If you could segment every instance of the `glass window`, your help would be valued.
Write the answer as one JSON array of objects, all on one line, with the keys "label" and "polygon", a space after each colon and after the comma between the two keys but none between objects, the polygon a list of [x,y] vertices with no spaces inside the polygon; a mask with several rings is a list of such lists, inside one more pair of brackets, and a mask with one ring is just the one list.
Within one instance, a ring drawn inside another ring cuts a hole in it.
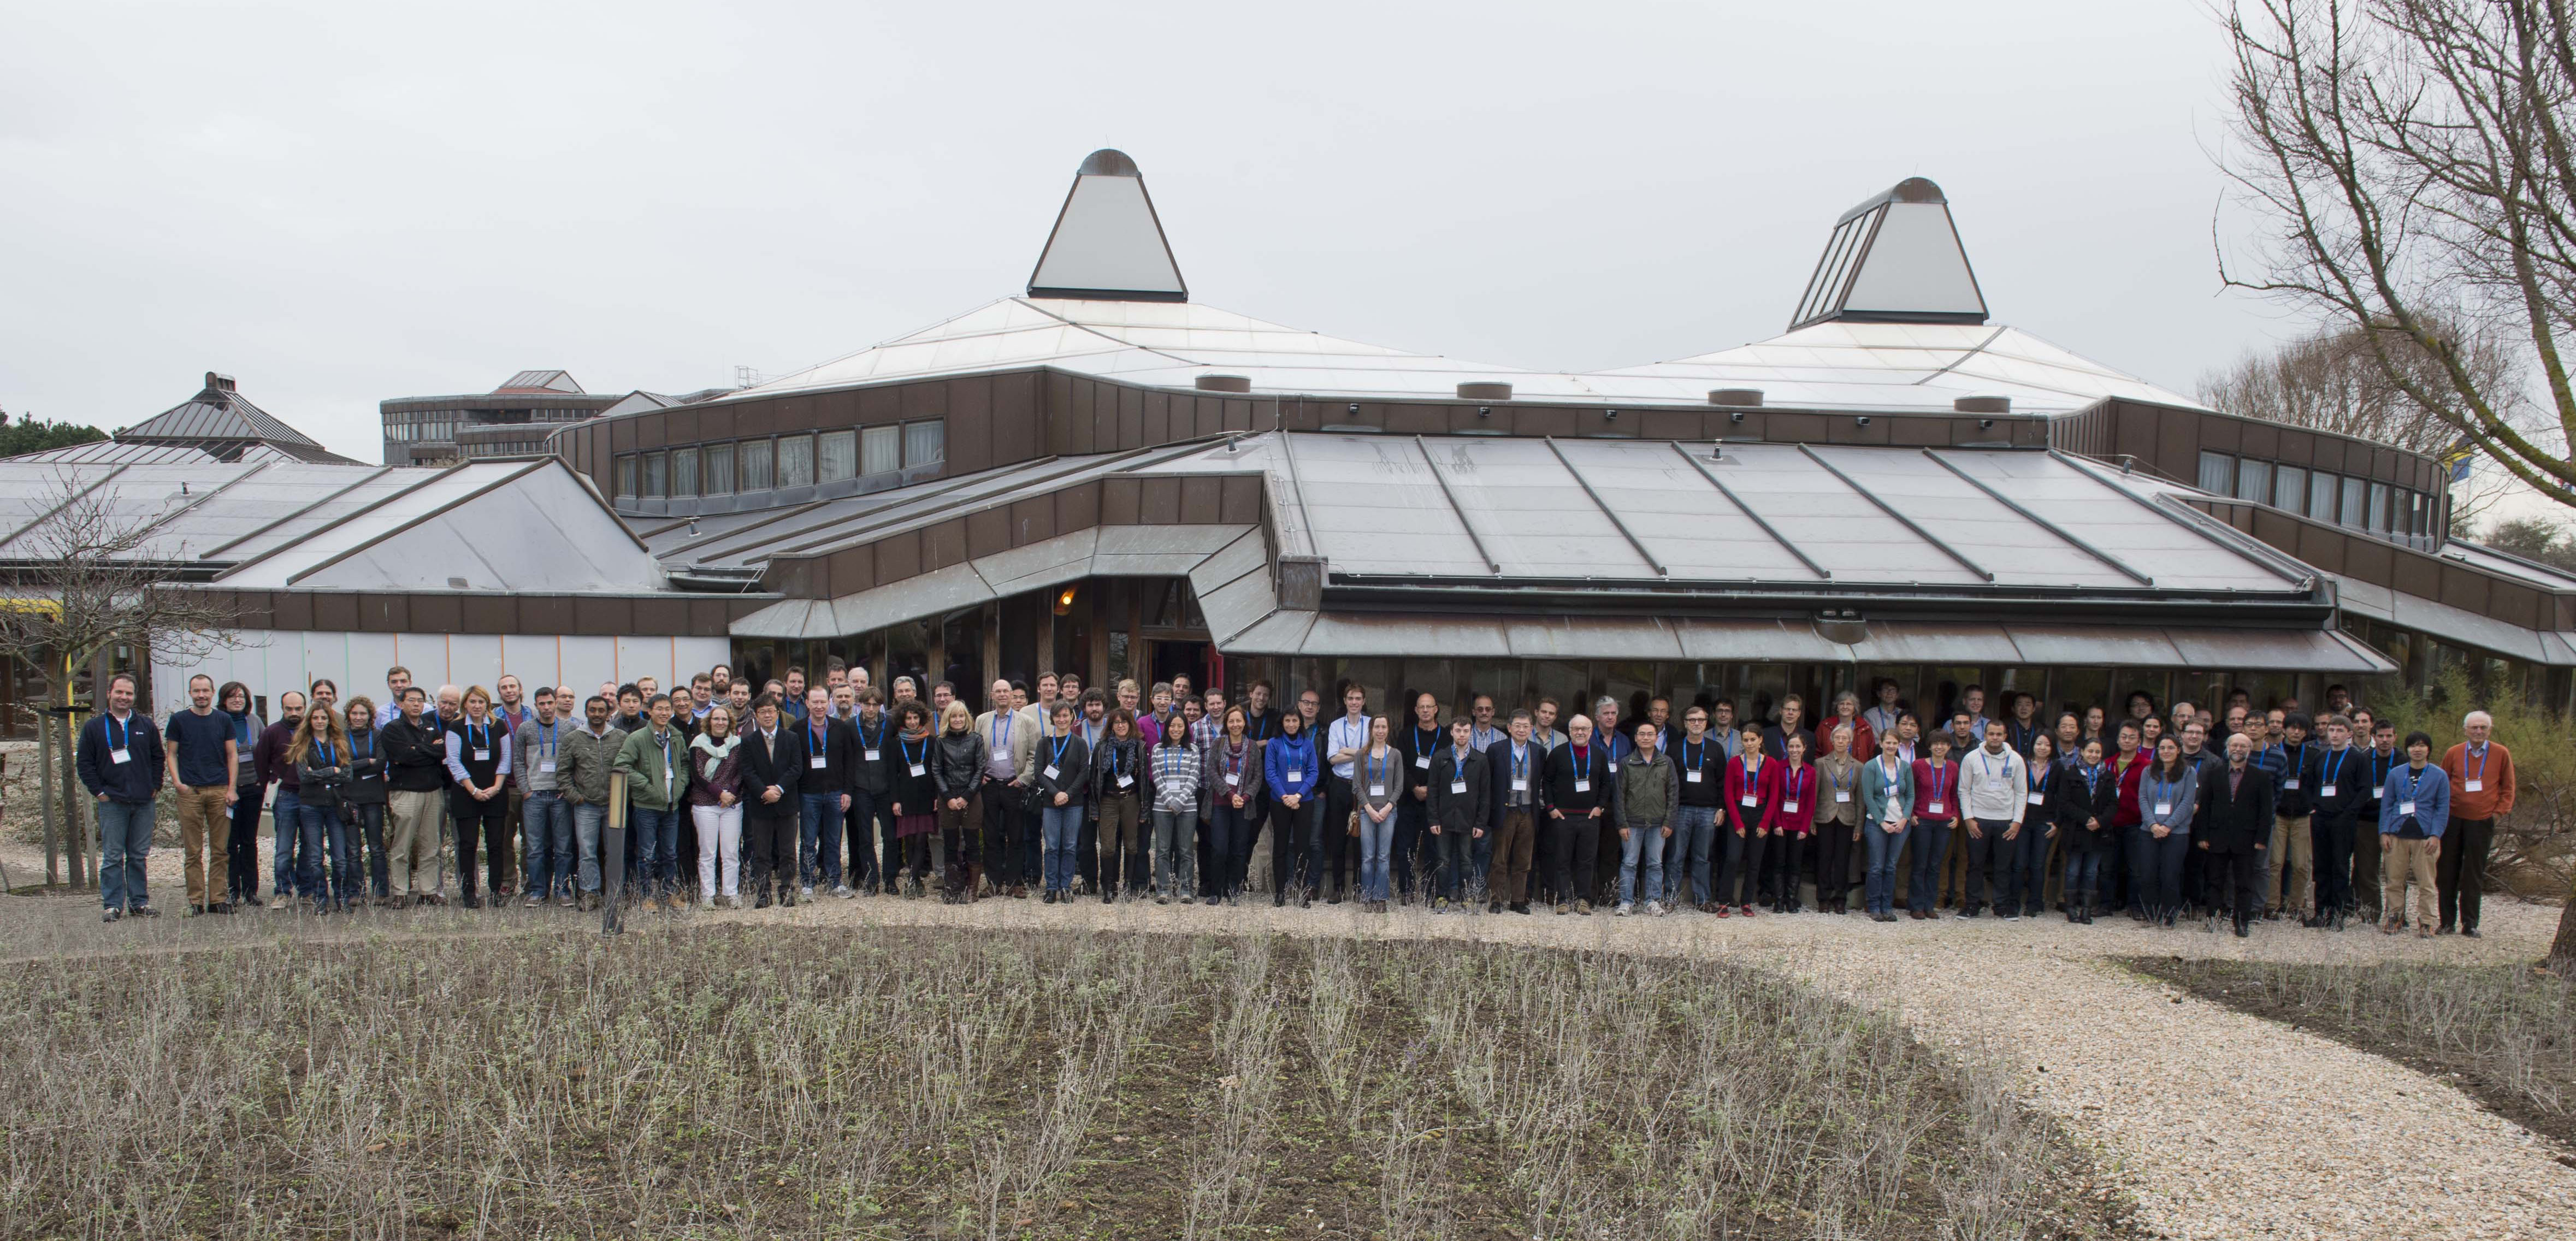
[{"label": "glass window", "polygon": [[817,482],[843,481],[856,476],[856,431],[846,430],[822,433],[819,437]]},{"label": "glass window", "polygon": [[2204,491],[2214,495],[2225,496],[2232,494],[2235,460],[2228,454],[2204,451],[2199,454],[2199,471],[2198,486]]},{"label": "glass window", "polygon": [[906,468],[940,462],[944,459],[944,421],[932,420],[905,424],[903,428],[903,458]]},{"label": "glass window", "polygon": [[667,493],[668,453],[654,452],[645,455],[643,459],[643,474],[641,495],[647,498],[661,498]]},{"label": "glass window", "polygon": [[901,465],[901,427],[889,425],[866,428],[862,434],[861,473],[870,476],[895,472]]},{"label": "glass window", "polygon": [[735,470],[735,451],[732,443],[718,443],[705,447],[705,494],[712,495],[730,494],[734,490]]},{"label": "glass window", "polygon": [[619,455],[616,462],[615,493],[619,498],[631,498],[637,494],[638,458],[633,454]]},{"label": "glass window", "polygon": [[809,486],[814,481],[813,462],[814,441],[810,434],[794,434],[780,437],[776,442],[776,485],[782,488]]},{"label": "glass window", "polygon": [[2362,528],[2366,514],[2367,488],[2364,479],[2346,477],[2341,480],[2341,494],[2338,519],[2339,523],[2347,527]]},{"label": "glass window", "polygon": [[2390,488],[2386,483],[2372,482],[2369,487],[2368,529],[2383,533],[2389,529],[2390,502]]},{"label": "glass window", "polygon": [[2304,468],[2290,465],[2277,465],[2275,469],[2274,505],[2292,513],[2304,512],[2308,474]]},{"label": "glass window", "polygon": [[677,497],[692,497],[698,494],[698,485],[700,450],[693,447],[673,451],[671,455],[671,482],[670,495]]},{"label": "glass window", "polygon": [[2319,471],[2311,474],[2308,506],[2304,510],[2306,515],[2319,521],[2332,522],[2335,516],[2338,481],[2335,475]]},{"label": "glass window", "polygon": [[2238,464],[2235,493],[2237,498],[2256,502],[2268,502],[2271,497],[2272,482],[2271,475],[2272,466],[2269,462],[2251,459],[2245,459]]},{"label": "glass window", "polygon": [[773,487],[773,452],[771,440],[746,440],[737,443],[738,474],[741,490],[745,492],[767,491]]}]

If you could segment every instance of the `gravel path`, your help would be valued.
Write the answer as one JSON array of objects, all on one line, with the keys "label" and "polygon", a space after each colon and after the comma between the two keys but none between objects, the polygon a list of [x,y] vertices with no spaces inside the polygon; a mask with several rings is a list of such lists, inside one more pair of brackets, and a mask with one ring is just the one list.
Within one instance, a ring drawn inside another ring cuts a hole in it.
[{"label": "gravel path", "polygon": [[[2557,1146],[2487,1112],[2451,1086],[2385,1059],[2203,1001],[2108,963],[2112,957],[2156,955],[2362,963],[2386,960],[2529,961],[2546,952],[2556,909],[2491,904],[2482,941],[2323,933],[2266,924],[2248,942],[2200,931],[2150,932],[2118,919],[2079,929],[2057,919],[1883,924],[1813,914],[1752,919],[1432,915],[1419,909],[1364,916],[1347,907],[1275,910],[1259,900],[1238,908],[989,900],[969,906],[881,899],[825,900],[795,909],[688,915],[686,920],[784,922],[806,925],[955,925],[1165,932],[1262,928],[1290,934],[1471,938],[1544,946],[1732,956],[1901,1013],[1920,1037],[2012,1065],[2029,1103],[2059,1118],[2134,1198],[2143,1227],[2174,1238],[2564,1238],[2576,1235],[2576,1173]],[[0,938],[38,953],[78,952],[138,941],[176,949],[194,940],[246,945],[314,924],[290,915],[255,913],[205,922],[164,918],[152,927],[100,927],[90,903],[47,897],[0,900]],[[481,915],[446,910],[333,919],[328,934],[378,927],[452,933],[461,919],[481,931],[558,925],[575,917],[558,911]],[[659,915],[629,920],[639,932],[671,921]]]}]

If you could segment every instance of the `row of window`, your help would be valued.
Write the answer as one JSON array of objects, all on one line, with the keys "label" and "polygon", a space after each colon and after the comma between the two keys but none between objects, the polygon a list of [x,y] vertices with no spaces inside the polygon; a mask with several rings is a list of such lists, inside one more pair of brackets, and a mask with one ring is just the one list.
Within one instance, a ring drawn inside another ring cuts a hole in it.
[{"label": "row of window", "polygon": [[396,442],[445,441],[454,439],[454,421],[407,422],[388,422],[385,426],[385,439]]},{"label": "row of window", "polygon": [[616,461],[616,493],[619,498],[685,498],[788,489],[885,474],[944,461],[944,421],[935,419],[856,429],[786,435],[620,455]]},{"label": "row of window", "polygon": [[2199,488],[2214,495],[2267,504],[2295,514],[2420,545],[2436,541],[2437,496],[2382,482],[2205,450],[2199,454]]}]

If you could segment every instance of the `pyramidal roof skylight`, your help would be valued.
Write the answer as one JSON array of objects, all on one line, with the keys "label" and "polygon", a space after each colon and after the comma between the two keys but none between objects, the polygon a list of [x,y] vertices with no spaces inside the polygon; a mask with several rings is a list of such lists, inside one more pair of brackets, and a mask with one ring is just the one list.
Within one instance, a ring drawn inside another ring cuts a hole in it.
[{"label": "pyramidal roof skylight", "polygon": [[1851,209],[1838,220],[1790,324],[1791,331],[1822,321],[1985,323],[1988,313],[1940,188],[1929,179],[1910,178]]},{"label": "pyramidal roof skylight", "polygon": [[1083,161],[1026,289],[1030,297],[1108,300],[1187,301],[1187,291],[1135,162],[1121,151],[1102,148]]}]

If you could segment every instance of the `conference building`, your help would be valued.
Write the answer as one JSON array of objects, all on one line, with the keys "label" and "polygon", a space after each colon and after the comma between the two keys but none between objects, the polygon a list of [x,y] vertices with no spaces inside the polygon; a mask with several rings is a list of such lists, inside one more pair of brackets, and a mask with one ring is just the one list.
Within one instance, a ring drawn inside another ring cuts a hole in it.
[{"label": "conference building", "polygon": [[837,658],[873,672],[973,683],[1071,670],[1090,683],[1190,674],[1203,684],[1431,690],[1447,702],[1728,697],[1751,711],[1892,677],[1914,704],[1940,707],[1958,687],[2030,691],[2048,705],[2250,692],[2258,703],[2452,668],[2568,707],[2576,697],[2576,577],[2445,537],[2449,501],[2441,462],[2382,444],[2237,417],[2078,356],[1993,318],[1942,190],[1909,178],[1835,219],[1780,336],[1698,355],[1590,373],[1547,372],[1412,353],[1259,320],[1194,298],[1133,160],[1105,149],[1083,161],[1023,290],[947,321],[748,388],[676,404],[578,410],[549,433],[542,455],[375,467],[267,459],[211,466],[1,462],[0,561],[24,566],[65,490],[108,488],[126,510],[168,509],[151,552],[246,619],[237,645],[184,668],[153,654],[154,701],[183,702],[182,671],[241,677],[269,696],[320,675],[368,688],[396,661],[425,681],[678,679],[724,659],[760,677]]}]

